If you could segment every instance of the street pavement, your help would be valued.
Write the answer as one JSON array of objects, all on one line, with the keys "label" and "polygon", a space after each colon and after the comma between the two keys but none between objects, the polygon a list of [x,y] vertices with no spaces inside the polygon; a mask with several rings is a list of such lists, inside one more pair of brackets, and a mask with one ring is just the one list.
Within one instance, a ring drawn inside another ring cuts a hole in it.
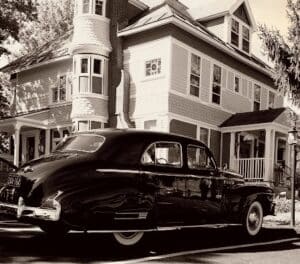
[{"label": "street pavement", "polygon": [[230,264],[257,263],[271,264],[284,263],[299,263],[300,251],[300,236],[294,230],[287,227],[280,227],[264,228],[258,238],[249,238],[244,236],[239,228],[198,229],[181,231],[150,233],[141,245],[132,248],[120,247],[113,240],[110,235],[95,233],[72,232],[61,238],[48,237],[36,227],[17,223],[13,221],[0,222],[0,263],[117,263],[129,264],[138,263],[196,263],[211,264],[226,263]]}]

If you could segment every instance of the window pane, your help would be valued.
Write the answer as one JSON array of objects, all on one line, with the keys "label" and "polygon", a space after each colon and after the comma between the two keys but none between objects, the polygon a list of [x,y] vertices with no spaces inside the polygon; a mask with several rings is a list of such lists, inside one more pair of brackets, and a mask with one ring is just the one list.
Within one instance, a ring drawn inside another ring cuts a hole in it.
[{"label": "window pane", "polygon": [[201,62],[200,57],[196,56],[197,55],[192,54],[191,61],[191,72],[194,74],[199,76],[200,74],[200,64]]},{"label": "window pane", "polygon": [[81,73],[88,73],[88,59],[86,58],[82,59],[81,60]]},{"label": "window pane", "polygon": [[59,100],[61,101],[65,101],[66,99],[66,92],[65,88],[61,88],[59,91]]},{"label": "window pane", "polygon": [[260,92],[261,90],[260,86],[259,86],[255,84],[254,96],[254,100],[258,102],[260,102]]},{"label": "window pane", "polygon": [[100,129],[101,127],[101,122],[97,121],[91,121],[91,130],[96,129]]},{"label": "window pane", "polygon": [[101,74],[101,60],[95,59],[94,60],[94,69],[93,70],[95,71],[92,71],[96,74]]},{"label": "window pane", "polygon": [[254,111],[259,111],[260,109],[260,103],[258,102],[254,102]]},{"label": "window pane", "polygon": [[88,131],[89,129],[88,121],[79,121],[78,124],[78,131]]},{"label": "window pane", "polygon": [[192,75],[191,74],[190,79],[191,85],[198,87],[199,87],[200,83],[200,78],[198,76]]},{"label": "window pane", "polygon": [[103,15],[103,2],[104,1],[96,0],[95,5],[95,14],[99,15]]},{"label": "window pane", "polygon": [[271,92],[269,92],[269,109],[274,108],[275,104],[275,94]]},{"label": "window pane", "polygon": [[97,77],[93,76],[92,79],[92,91],[93,93],[102,94],[102,79],[101,77]]},{"label": "window pane", "polygon": [[243,47],[242,47],[244,51],[247,51],[245,52],[249,53],[249,41],[243,39]]},{"label": "window pane", "polygon": [[86,14],[84,13],[89,13],[89,0],[83,0],[83,1],[82,13]]},{"label": "window pane", "polygon": [[201,169],[210,168],[212,167],[212,163],[211,163],[208,155],[205,148],[193,146],[188,146],[188,164],[189,168],[194,169]]},{"label": "window pane", "polygon": [[219,95],[213,94],[212,98],[212,102],[218,104],[220,104],[220,96]]},{"label": "window pane", "polygon": [[79,83],[79,92],[84,93],[84,92],[88,92],[88,79],[89,81],[88,77],[84,76],[82,76],[78,79],[80,80]]},{"label": "window pane", "polygon": [[243,39],[248,40],[249,40],[250,35],[249,30],[247,27],[243,26]]},{"label": "window pane", "polygon": [[52,102],[54,102],[54,103],[58,102],[58,88],[56,87],[52,89]]},{"label": "window pane", "polygon": [[236,33],[232,32],[231,33],[231,43],[236,46],[238,47],[239,43],[239,37]]},{"label": "window pane", "polygon": [[200,141],[201,141],[207,145],[208,145],[208,142],[209,130],[205,128],[200,128]]},{"label": "window pane", "polygon": [[213,76],[213,81],[220,84],[221,82],[221,67],[220,67],[216,65],[214,65]]},{"label": "window pane", "polygon": [[190,88],[190,94],[195,96],[199,97],[199,88],[195,86],[191,85]]},{"label": "window pane", "polygon": [[232,19],[231,22],[232,20],[232,25],[231,30],[234,32],[239,33],[239,24],[236,20]]},{"label": "window pane", "polygon": [[235,77],[235,91],[238,92],[240,91],[240,79],[237,77]]},{"label": "window pane", "polygon": [[145,121],[144,124],[144,129],[149,130],[155,130],[155,129],[157,125],[157,124],[156,120],[147,120],[149,121]]}]

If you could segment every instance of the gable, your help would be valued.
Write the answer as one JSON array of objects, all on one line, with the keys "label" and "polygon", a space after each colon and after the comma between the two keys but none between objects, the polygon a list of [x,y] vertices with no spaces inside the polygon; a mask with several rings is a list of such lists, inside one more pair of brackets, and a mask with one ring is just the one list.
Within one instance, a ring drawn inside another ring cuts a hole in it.
[{"label": "gable", "polygon": [[242,4],[241,4],[239,8],[234,12],[234,15],[240,19],[248,25],[250,26],[251,24],[249,17],[249,15],[244,3]]}]

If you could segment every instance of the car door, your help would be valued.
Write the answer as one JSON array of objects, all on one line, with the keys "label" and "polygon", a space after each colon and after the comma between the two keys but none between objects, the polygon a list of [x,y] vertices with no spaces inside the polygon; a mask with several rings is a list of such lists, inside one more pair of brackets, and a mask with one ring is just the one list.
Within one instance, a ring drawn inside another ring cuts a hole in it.
[{"label": "car door", "polygon": [[145,182],[152,182],[152,184],[156,186],[154,191],[155,201],[155,205],[154,212],[157,224],[158,226],[183,225],[183,215],[185,195],[185,178],[182,174],[183,159],[182,158],[182,147],[180,143],[176,142],[159,141],[151,144],[144,153],[142,157],[142,174]]},{"label": "car door", "polygon": [[220,177],[214,161],[209,151],[205,146],[195,145],[187,145],[187,164],[189,171],[189,175],[186,184],[186,206],[188,210],[185,221],[186,223],[195,225],[200,224],[210,224],[220,222],[223,212],[223,184],[224,180]]}]

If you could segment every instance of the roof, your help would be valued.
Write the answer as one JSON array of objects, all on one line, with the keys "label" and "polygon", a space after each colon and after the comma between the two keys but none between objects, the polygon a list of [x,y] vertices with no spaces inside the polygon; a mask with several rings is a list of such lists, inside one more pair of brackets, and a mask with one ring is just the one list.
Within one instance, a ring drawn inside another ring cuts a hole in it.
[{"label": "roof", "polygon": [[248,125],[266,123],[270,123],[276,120],[286,109],[287,108],[278,108],[274,109],[249,112],[239,113],[234,114],[225,121],[222,123],[220,127],[226,127],[237,126]]},{"label": "roof", "polygon": [[[235,48],[218,37],[210,31],[203,25],[195,20],[190,14],[187,9],[183,8],[177,8],[177,6],[172,4],[172,1],[165,1],[165,2],[149,10],[140,18],[125,28],[119,31],[118,36],[124,36],[141,32],[146,30],[152,28],[158,27],[165,24],[172,23],[174,19],[180,23],[184,23],[185,26],[196,30],[198,35],[199,34],[210,41],[216,43],[218,47],[232,55],[238,56],[241,59],[245,59],[246,62],[251,63],[259,69],[264,71],[264,73],[270,75],[271,68],[265,63],[263,61],[252,55],[248,55]],[[239,2],[242,0],[230,0],[229,3],[235,2]],[[214,1],[216,0],[209,0]]]},{"label": "roof", "polygon": [[31,67],[31,66],[55,59],[63,57],[69,55],[68,49],[68,45],[70,44],[73,34],[73,30],[70,30],[60,37],[45,44],[31,53],[23,56],[17,59],[0,69],[0,71],[11,72],[16,72]]}]

